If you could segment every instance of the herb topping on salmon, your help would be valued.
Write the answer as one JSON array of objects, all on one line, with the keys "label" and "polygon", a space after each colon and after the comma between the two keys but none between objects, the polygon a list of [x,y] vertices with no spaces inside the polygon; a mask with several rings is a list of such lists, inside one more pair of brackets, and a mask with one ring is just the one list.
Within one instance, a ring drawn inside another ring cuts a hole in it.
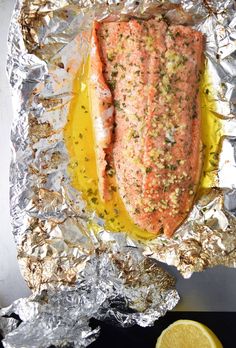
[{"label": "herb topping on salmon", "polygon": [[203,34],[191,28],[179,25],[167,25],[164,20],[153,19],[140,21],[133,19],[126,22],[95,23],[92,38],[91,67],[91,90],[92,110],[97,148],[97,167],[100,184],[99,188],[101,196],[109,200],[107,174],[106,169],[114,168],[119,191],[126,209],[136,224],[147,231],[155,233],[163,232],[170,237],[179,225],[183,222],[192,207],[201,171],[200,109],[199,94],[199,79],[203,48]]}]

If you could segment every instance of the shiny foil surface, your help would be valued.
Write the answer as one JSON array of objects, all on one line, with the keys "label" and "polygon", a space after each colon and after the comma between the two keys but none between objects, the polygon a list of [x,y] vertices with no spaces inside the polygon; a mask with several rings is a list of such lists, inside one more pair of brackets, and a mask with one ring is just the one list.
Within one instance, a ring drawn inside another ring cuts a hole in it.
[{"label": "shiny foil surface", "polygon": [[[179,300],[174,279],[158,266],[156,260],[175,266],[187,279],[194,272],[218,265],[236,266],[236,189],[236,90],[235,85],[236,59],[236,6],[233,0],[222,1],[186,0],[159,1],[147,0],[140,1],[42,0],[22,0],[17,2],[9,30],[9,52],[7,68],[13,92],[15,115],[12,131],[13,157],[11,167],[11,210],[13,229],[18,251],[18,257],[22,273],[33,293],[30,298],[17,300],[9,307],[0,311],[0,331],[5,334],[4,347],[48,347],[52,344],[59,347],[69,344],[73,347],[86,347],[97,337],[99,329],[93,330],[89,327],[89,319],[93,317],[103,320],[114,320],[124,327],[136,324],[147,326],[173,308]],[[170,22],[193,26],[204,33],[206,40],[205,55],[210,87],[205,89],[211,112],[222,121],[221,143],[214,185],[206,186],[183,225],[177,230],[171,240],[162,235],[144,242],[131,239],[126,230],[116,233],[104,230],[104,221],[93,212],[87,211],[80,192],[72,188],[68,170],[69,158],[63,135],[73,94],[73,83],[76,73],[89,52],[89,39],[93,20],[119,20],[131,17],[144,18],[163,14]],[[17,328],[18,321],[5,318],[12,313],[17,313],[22,321]]]}]

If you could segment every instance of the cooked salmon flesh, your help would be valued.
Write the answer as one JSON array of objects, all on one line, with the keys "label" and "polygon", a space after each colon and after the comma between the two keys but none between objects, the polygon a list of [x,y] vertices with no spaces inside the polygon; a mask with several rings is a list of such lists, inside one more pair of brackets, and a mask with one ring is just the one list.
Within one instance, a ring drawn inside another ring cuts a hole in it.
[{"label": "cooked salmon flesh", "polygon": [[203,34],[189,27],[178,25],[169,25],[161,19],[139,20],[132,19],[126,22],[94,23],[90,59],[90,86],[92,114],[96,144],[97,169],[99,180],[99,191],[103,200],[110,200],[107,170],[114,169],[119,192],[125,206],[134,223],[149,232],[160,233],[171,236],[187,217],[192,207],[201,172],[201,156],[199,86],[199,79],[203,53]]}]

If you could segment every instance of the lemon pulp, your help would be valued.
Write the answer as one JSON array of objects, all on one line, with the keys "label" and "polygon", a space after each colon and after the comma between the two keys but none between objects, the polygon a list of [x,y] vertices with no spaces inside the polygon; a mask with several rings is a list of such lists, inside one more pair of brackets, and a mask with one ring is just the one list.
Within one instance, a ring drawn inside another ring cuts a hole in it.
[{"label": "lemon pulp", "polygon": [[198,322],[191,320],[179,320],[168,326],[160,336],[157,341],[156,348],[223,348],[222,344],[217,337],[209,328],[202,324]]}]

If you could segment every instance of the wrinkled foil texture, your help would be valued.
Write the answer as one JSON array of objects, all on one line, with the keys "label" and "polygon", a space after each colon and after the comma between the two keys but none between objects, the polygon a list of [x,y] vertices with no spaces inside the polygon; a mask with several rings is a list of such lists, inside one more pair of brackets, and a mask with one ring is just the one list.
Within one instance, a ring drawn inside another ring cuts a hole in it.
[{"label": "wrinkled foil texture", "polygon": [[[18,250],[18,257],[22,273],[33,293],[30,298],[18,300],[9,307],[0,311],[0,330],[5,336],[4,347],[47,347],[51,345],[59,346],[86,347],[98,336],[99,329],[92,330],[89,326],[89,319],[93,317],[103,320],[113,320],[124,327],[136,324],[148,326],[175,306],[179,298],[175,288],[175,280],[157,265],[156,260],[175,266],[187,279],[194,272],[220,264],[236,268],[236,188],[236,90],[235,86],[236,56],[236,6],[234,1],[178,0],[107,1],[77,0],[19,0],[16,5],[9,32],[8,74],[13,91],[15,115],[12,132],[13,156],[10,173],[11,193],[11,211],[14,234]],[[143,18],[162,13],[172,22],[193,25],[206,35],[206,62],[215,92],[208,97],[213,99],[212,111],[219,115],[224,122],[224,133],[220,155],[217,185],[200,198],[193,208],[188,218],[171,239],[161,236],[145,243],[132,240],[126,232],[114,233],[104,230],[102,221],[93,213],[88,212],[79,192],[72,187],[67,172],[69,160],[63,137],[63,129],[66,124],[70,102],[73,98],[72,87],[75,74],[89,51],[89,37],[92,21],[110,18],[117,20],[132,16]],[[95,234],[90,224],[91,218],[101,227]],[[24,322],[20,323],[15,319],[8,319],[13,312]]]}]

